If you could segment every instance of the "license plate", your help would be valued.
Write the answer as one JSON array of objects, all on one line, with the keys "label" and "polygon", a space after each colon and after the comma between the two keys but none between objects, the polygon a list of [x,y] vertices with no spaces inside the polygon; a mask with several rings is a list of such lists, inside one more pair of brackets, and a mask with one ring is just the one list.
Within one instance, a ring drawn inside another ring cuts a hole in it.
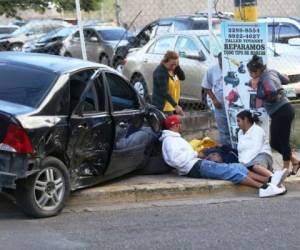
[{"label": "license plate", "polygon": [[286,88],[285,91],[286,96],[289,98],[293,98],[297,97],[297,94],[295,89],[293,88]]}]

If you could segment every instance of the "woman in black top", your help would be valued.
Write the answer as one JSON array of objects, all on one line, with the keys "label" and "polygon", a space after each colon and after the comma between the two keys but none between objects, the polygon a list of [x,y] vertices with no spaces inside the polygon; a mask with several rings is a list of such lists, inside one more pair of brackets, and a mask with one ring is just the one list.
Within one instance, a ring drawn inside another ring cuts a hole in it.
[{"label": "woman in black top", "polygon": [[250,62],[247,65],[251,77],[258,80],[257,91],[257,98],[261,99],[265,108],[271,119],[270,134],[271,132],[271,147],[280,153],[283,157],[283,168],[290,169],[290,163],[292,163],[293,167],[291,174],[296,174],[300,166],[299,161],[292,152],[289,140],[290,140],[291,126],[295,116],[294,109],[285,95],[282,84],[286,84],[289,82],[288,78],[283,76],[278,72],[274,70],[269,70],[263,62],[262,58],[256,55],[254,55]]},{"label": "woman in black top", "polygon": [[168,115],[176,113],[177,114],[183,114],[182,108],[179,104],[180,94],[180,81],[185,80],[185,75],[179,65],[179,57],[177,53],[173,51],[167,51],[161,63],[155,70],[153,74],[153,89],[152,104],[156,106],[160,110],[164,112]]}]

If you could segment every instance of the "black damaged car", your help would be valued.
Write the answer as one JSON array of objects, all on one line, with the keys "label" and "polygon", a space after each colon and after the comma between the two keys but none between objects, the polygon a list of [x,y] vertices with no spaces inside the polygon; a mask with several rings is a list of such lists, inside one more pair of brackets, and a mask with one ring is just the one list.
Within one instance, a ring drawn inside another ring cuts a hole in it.
[{"label": "black damaged car", "polygon": [[148,155],[147,150],[157,142],[156,137],[160,129],[161,115],[157,109],[142,103],[136,92],[124,78],[111,68],[98,64],[80,60],[55,56],[15,52],[0,52],[0,191],[15,189],[17,203],[26,214],[35,217],[45,217],[57,215],[63,208],[70,191],[94,185],[128,173],[141,167],[147,160]]}]

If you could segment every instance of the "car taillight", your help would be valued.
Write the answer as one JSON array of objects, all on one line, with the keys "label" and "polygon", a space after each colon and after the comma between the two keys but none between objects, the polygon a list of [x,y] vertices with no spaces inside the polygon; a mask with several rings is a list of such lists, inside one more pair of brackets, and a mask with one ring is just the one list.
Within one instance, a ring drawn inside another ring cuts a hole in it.
[{"label": "car taillight", "polygon": [[0,143],[0,150],[8,151],[11,152],[22,153],[31,154],[33,151],[32,145],[28,136],[26,132],[21,128],[11,123],[8,127],[6,134],[2,143]]}]

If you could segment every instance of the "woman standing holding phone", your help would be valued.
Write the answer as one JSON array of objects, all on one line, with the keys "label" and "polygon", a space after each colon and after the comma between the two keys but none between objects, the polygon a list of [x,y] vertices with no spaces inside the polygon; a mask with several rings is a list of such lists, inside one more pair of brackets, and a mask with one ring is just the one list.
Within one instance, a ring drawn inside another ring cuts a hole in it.
[{"label": "woman standing holding phone", "polygon": [[185,75],[179,65],[179,56],[176,52],[172,51],[167,51],[162,60],[160,65],[156,68],[153,74],[153,91],[152,104],[156,106],[159,110],[163,111],[167,115],[171,115],[176,114],[183,115],[183,108],[179,105],[180,95],[180,81],[185,80]]},{"label": "woman standing holding phone", "polygon": [[280,153],[283,158],[283,168],[290,170],[290,162],[293,166],[291,174],[297,174],[300,166],[299,161],[293,153],[290,144],[290,140],[291,126],[295,116],[295,112],[294,109],[285,95],[282,84],[287,84],[289,80],[278,72],[277,71],[268,69],[260,56],[254,55],[247,65],[251,78],[258,79],[257,92],[257,98],[261,99],[266,110],[271,119],[270,134],[271,132],[271,139],[270,143],[272,148]]}]

